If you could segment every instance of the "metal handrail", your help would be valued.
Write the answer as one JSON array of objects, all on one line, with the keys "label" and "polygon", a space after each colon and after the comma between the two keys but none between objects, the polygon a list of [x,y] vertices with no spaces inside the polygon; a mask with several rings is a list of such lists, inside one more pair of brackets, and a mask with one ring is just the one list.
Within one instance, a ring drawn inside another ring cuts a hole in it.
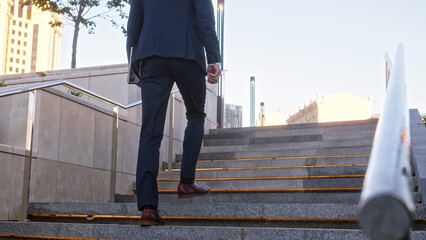
[{"label": "metal handrail", "polygon": [[[81,87],[65,80],[57,80],[55,81],[51,81],[49,82],[36,84],[12,89],[3,91],[0,91],[0,97],[4,97],[16,94],[42,89],[55,86],[62,85],[71,89],[79,92],[91,97],[108,104],[115,107],[119,107],[121,109],[125,110],[142,104],[141,100],[131,103],[124,105],[117,102],[109,99],[98,94],[94,92]],[[172,94],[179,92],[178,88],[171,91],[171,95]]]},{"label": "metal handrail", "polygon": [[415,207],[410,186],[411,179],[410,158],[410,153],[411,145],[410,140],[409,111],[407,105],[407,98],[405,74],[404,45],[399,44],[397,50],[393,67],[388,61],[387,68],[392,68],[388,85],[384,108],[376,130],[373,145],[359,205],[360,209],[358,218],[361,226],[367,235],[372,239],[406,239],[410,233],[409,229],[411,225]]},{"label": "metal handrail", "polygon": [[[28,86],[20,87],[8,90],[0,91],[0,98],[28,92],[30,93],[28,109],[25,154],[25,162],[22,200],[20,220],[26,220],[27,217],[29,198],[31,171],[31,165],[33,154],[33,138],[36,107],[36,94],[38,90],[61,85],[110,105],[113,106],[113,119],[111,167],[110,190],[110,194],[109,198],[111,203],[115,201],[116,163],[117,165],[118,127],[119,115],[118,108],[125,110],[142,104],[141,100],[124,105],[100,95],[94,92],[76,85],[65,80],[58,80],[54,81],[35,84]],[[170,117],[169,140],[169,156],[168,160],[169,172],[171,172],[173,149],[173,124],[174,114],[173,105],[176,93],[179,92],[179,89],[173,89],[170,94]]]}]

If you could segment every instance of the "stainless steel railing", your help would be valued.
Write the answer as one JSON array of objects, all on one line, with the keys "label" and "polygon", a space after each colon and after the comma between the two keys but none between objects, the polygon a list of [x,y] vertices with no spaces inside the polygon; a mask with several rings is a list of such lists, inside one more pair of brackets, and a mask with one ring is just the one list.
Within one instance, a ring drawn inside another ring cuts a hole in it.
[{"label": "stainless steel railing", "polygon": [[371,154],[359,205],[360,209],[358,218],[361,226],[366,234],[372,239],[406,239],[410,233],[410,228],[415,207],[413,202],[410,184],[411,180],[410,157],[410,153],[411,145],[410,140],[409,111],[407,105],[407,98],[405,74],[404,45],[399,44],[396,51],[393,67],[388,56],[386,56],[386,72],[388,83],[385,104],[376,131]]},{"label": "stainless steel railing", "polygon": [[[27,217],[27,212],[29,200],[31,165],[33,154],[33,137],[35,117],[36,107],[36,99],[37,91],[47,88],[61,85],[110,105],[113,107],[113,119],[111,167],[110,194],[109,198],[111,203],[115,201],[115,189],[116,175],[117,153],[118,131],[119,114],[118,109],[122,109],[125,110],[142,104],[141,100],[125,105],[119,103],[86,89],[80,87],[74,84],[64,80],[59,80],[50,82],[35,84],[33,85],[0,91],[0,98],[22,93],[30,92],[29,99],[27,121],[26,141],[25,150],[25,163],[22,200],[21,213],[21,220],[25,220]],[[170,93],[170,115],[169,141],[168,162],[168,169],[170,173],[171,171],[173,154],[173,134],[174,128],[173,124],[174,114],[174,104],[175,94],[180,91],[177,88]]]}]

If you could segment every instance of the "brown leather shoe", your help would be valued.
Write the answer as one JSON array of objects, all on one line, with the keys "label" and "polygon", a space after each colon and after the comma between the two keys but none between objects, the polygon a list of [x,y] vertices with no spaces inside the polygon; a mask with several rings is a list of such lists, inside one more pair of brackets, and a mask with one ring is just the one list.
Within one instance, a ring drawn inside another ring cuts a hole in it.
[{"label": "brown leather shoe", "polygon": [[181,198],[190,198],[192,197],[206,194],[210,192],[210,188],[207,186],[202,186],[198,184],[198,183],[194,181],[194,183],[190,184],[178,184],[178,197]]},{"label": "brown leather shoe", "polygon": [[145,209],[142,211],[141,222],[140,226],[153,226],[155,225],[160,226],[164,226],[165,224],[162,218],[157,211],[150,209]]}]

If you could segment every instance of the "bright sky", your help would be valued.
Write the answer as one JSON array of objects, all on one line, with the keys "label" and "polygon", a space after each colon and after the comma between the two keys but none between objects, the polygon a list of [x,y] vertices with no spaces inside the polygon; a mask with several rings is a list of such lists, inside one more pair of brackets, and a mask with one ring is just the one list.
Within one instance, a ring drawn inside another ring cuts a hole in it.
[{"label": "bright sky", "polygon": [[[243,125],[249,126],[249,84],[250,76],[256,76],[256,107],[258,112],[260,102],[265,102],[266,111],[281,110],[286,116],[317,94],[327,95],[347,92],[366,99],[371,96],[375,104],[373,113],[380,113],[384,102],[385,88],[384,56],[387,51],[393,60],[397,44],[401,42],[405,44],[406,56],[406,72],[408,88],[408,100],[410,108],[419,108],[421,113],[426,113],[426,1],[422,0],[288,0],[225,0],[225,44],[224,63],[227,70],[225,88],[225,102],[243,106]],[[112,28],[110,24],[100,20],[94,35],[88,35],[83,28],[80,32],[77,55],[77,67],[126,63],[125,39],[120,30]],[[61,68],[69,68],[71,60],[72,26],[65,26],[62,45]]]}]

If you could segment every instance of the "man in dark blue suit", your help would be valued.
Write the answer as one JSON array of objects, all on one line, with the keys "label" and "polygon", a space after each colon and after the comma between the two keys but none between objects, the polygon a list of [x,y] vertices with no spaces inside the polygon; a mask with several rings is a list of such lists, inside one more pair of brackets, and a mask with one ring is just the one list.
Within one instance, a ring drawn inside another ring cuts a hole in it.
[{"label": "man in dark blue suit", "polygon": [[[178,192],[179,196],[188,197],[207,193],[211,190],[206,186],[201,186],[194,181],[196,165],[204,133],[206,83],[205,78],[206,74],[209,83],[217,83],[220,73],[218,64],[221,60],[219,52],[219,46],[216,34],[213,8],[211,0],[132,0],[127,28],[127,50],[129,58],[131,48],[134,48],[131,61],[136,65],[140,65],[140,84],[142,95],[142,126],[140,138],[136,180],[138,207],[142,212],[141,225],[165,225],[157,210],[158,204],[158,195],[157,178],[159,166],[159,150],[163,134],[168,98],[175,81],[182,95],[186,107],[187,125],[184,138],[182,164]],[[206,65],[206,52],[208,67]]]}]

